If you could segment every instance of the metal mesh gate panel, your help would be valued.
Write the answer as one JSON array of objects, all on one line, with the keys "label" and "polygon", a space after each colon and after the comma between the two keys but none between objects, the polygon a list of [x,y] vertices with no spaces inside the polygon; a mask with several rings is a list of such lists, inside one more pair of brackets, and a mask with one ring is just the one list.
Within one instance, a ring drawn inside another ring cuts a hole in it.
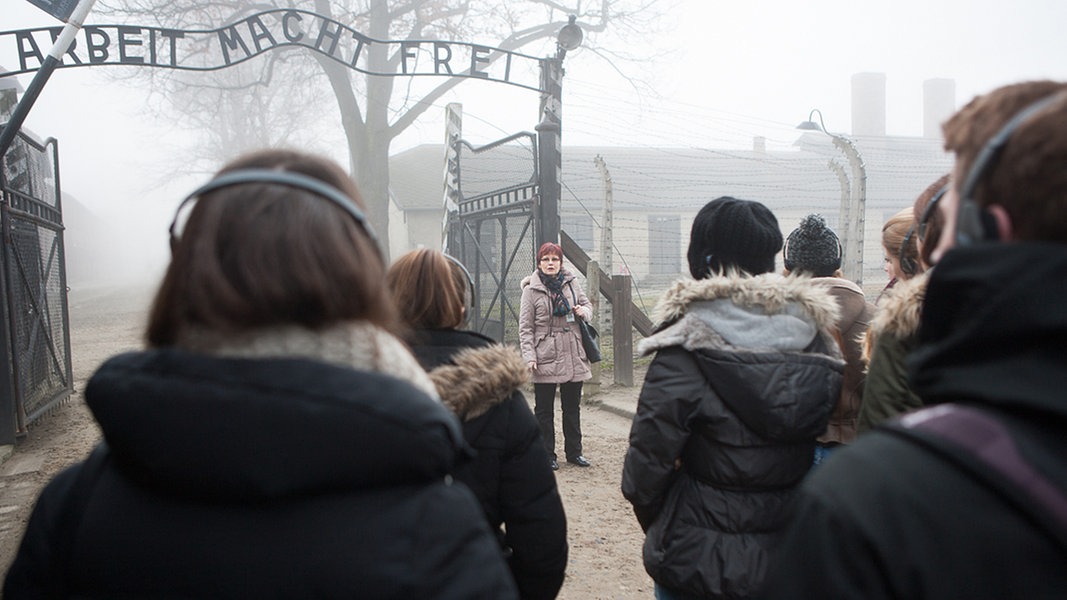
[{"label": "metal mesh gate panel", "polygon": [[58,152],[54,140],[40,144],[21,133],[3,159],[3,171],[0,181],[3,236],[4,240],[2,280],[4,294],[3,353],[7,354],[7,367],[0,392],[0,438],[8,438],[16,432],[24,432],[28,424],[69,396],[72,390],[72,378],[62,221],[58,172]]},{"label": "metal mesh gate panel", "polygon": [[[448,252],[463,262],[474,278],[475,294],[468,327],[503,342],[518,344],[518,317],[521,279],[533,272],[535,262],[535,243],[534,208],[537,198],[536,142],[532,134],[519,134],[476,149],[461,141],[458,155],[459,195],[454,212],[449,215],[448,236]],[[515,164],[526,165],[518,171]]]}]

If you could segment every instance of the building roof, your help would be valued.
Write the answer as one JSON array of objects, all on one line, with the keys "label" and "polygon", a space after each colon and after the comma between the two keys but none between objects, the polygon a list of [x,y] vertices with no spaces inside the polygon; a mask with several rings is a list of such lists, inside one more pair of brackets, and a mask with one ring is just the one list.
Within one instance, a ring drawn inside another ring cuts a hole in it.
[{"label": "building roof", "polygon": [[[689,148],[563,146],[561,213],[565,214],[598,213],[606,187],[594,159],[601,156],[612,179],[614,210],[694,214],[707,200],[726,195],[761,201],[776,210],[836,212],[843,189],[829,162],[840,163],[851,176],[847,160],[824,133],[810,131],[801,135],[791,149],[778,151]],[[908,205],[930,183],[951,169],[952,161],[937,139],[892,137],[859,137],[852,139],[865,164],[868,215],[888,215]],[[398,206],[404,210],[440,210],[443,205],[444,147],[438,144],[417,146],[391,157],[391,189]],[[464,198],[497,189],[533,180],[535,151],[527,144],[508,144],[480,154],[461,152],[461,182]]]}]

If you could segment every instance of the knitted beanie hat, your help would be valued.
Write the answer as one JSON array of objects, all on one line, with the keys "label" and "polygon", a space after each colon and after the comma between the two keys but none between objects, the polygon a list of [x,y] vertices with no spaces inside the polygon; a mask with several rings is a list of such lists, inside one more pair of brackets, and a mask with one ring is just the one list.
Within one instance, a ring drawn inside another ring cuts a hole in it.
[{"label": "knitted beanie hat", "polygon": [[773,271],[775,267],[775,256],[782,247],[783,240],[777,220],[771,211],[761,203],[724,196],[707,203],[698,213],[693,223],[687,255],[690,271],[694,278],[700,279],[733,268],[755,275]]},{"label": "knitted beanie hat", "polygon": [[786,238],[784,257],[784,266],[792,272],[802,272],[818,277],[831,276],[841,265],[841,246],[838,236],[827,225],[823,217],[817,214],[810,214],[803,218],[798,227]]}]

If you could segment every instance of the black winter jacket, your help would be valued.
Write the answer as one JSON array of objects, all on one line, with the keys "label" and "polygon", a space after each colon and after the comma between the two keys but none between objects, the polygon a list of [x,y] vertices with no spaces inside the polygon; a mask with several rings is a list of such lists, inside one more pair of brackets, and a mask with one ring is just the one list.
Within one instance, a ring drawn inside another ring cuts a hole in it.
[{"label": "black winter jacket", "polygon": [[[1053,541],[1051,520],[1036,519],[1007,502],[1003,495],[948,459],[880,427],[862,435],[853,446],[836,451],[803,485],[796,518],[772,566],[767,599],[846,598],[918,600],[967,598],[971,600],[1064,598],[1067,593],[1067,552]],[[1067,400],[1067,301],[1067,246],[1016,242],[979,245],[950,251],[931,273],[921,317],[920,345],[910,362],[912,387],[927,404],[956,403],[985,411],[1009,429],[1019,456],[1063,494],[1067,494]],[[1007,447],[989,449],[1002,455]]]},{"label": "black winter jacket", "polygon": [[412,348],[420,363],[429,370],[444,404],[460,418],[466,440],[477,452],[475,459],[461,466],[456,473],[457,479],[468,485],[478,497],[488,521],[498,534],[523,599],[554,599],[563,583],[568,554],[566,519],[562,503],[537,424],[526,400],[517,387],[529,379],[529,370],[518,351],[495,343],[490,339],[474,332],[450,330],[423,330],[416,333]]},{"label": "black winter jacket", "polygon": [[[452,483],[449,475],[464,444],[457,420],[442,405],[401,379],[312,360],[224,358],[168,349],[120,355],[106,362],[92,377],[84,394],[111,450],[97,477],[78,482],[80,464],[60,474],[41,494],[4,587],[5,599],[48,597],[55,593],[88,598],[142,597],[283,598],[515,598],[514,584],[468,487]],[[70,521],[64,516],[76,481],[84,486],[83,510]],[[65,542],[69,545],[69,560],[59,565]]]},{"label": "black winter jacket", "polygon": [[657,583],[675,593],[704,598],[747,598],[754,593],[766,574],[766,558],[782,530],[797,486],[812,464],[816,437],[823,433],[839,395],[844,364],[832,333],[840,309],[827,289],[806,279],[766,275],[757,277],[723,276],[696,281],[683,279],[667,292],[657,308],[657,321],[669,324],[639,345],[642,353],[657,351],[640,394],[624,465],[622,489],[646,532],[644,559],[646,570]]}]

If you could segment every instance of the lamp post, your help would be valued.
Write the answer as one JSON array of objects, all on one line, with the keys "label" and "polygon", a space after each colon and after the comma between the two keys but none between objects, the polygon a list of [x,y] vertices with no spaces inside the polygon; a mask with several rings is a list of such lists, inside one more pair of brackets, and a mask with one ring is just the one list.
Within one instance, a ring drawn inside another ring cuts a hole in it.
[{"label": "lamp post", "polygon": [[538,138],[539,189],[537,245],[547,242],[558,243],[560,226],[559,204],[561,193],[561,131],[563,60],[567,52],[580,46],[584,36],[582,29],[575,23],[576,15],[570,15],[568,23],[561,28],[557,35],[556,54],[540,60],[542,92],[540,106],[541,120],[535,128]]},{"label": "lamp post", "polygon": [[[862,286],[865,209],[866,195],[866,175],[865,164],[854,142],[844,135],[831,133],[826,130],[820,109],[813,109],[809,114],[808,119],[795,127],[801,130],[820,131],[831,137],[835,146],[846,156],[852,172],[852,180],[851,185],[842,168],[832,160],[829,167],[836,173],[841,184],[842,192],[839,221],[839,232],[843,234],[841,241],[842,245],[842,271],[845,277]],[[820,122],[815,123],[812,119],[817,114]]]}]

